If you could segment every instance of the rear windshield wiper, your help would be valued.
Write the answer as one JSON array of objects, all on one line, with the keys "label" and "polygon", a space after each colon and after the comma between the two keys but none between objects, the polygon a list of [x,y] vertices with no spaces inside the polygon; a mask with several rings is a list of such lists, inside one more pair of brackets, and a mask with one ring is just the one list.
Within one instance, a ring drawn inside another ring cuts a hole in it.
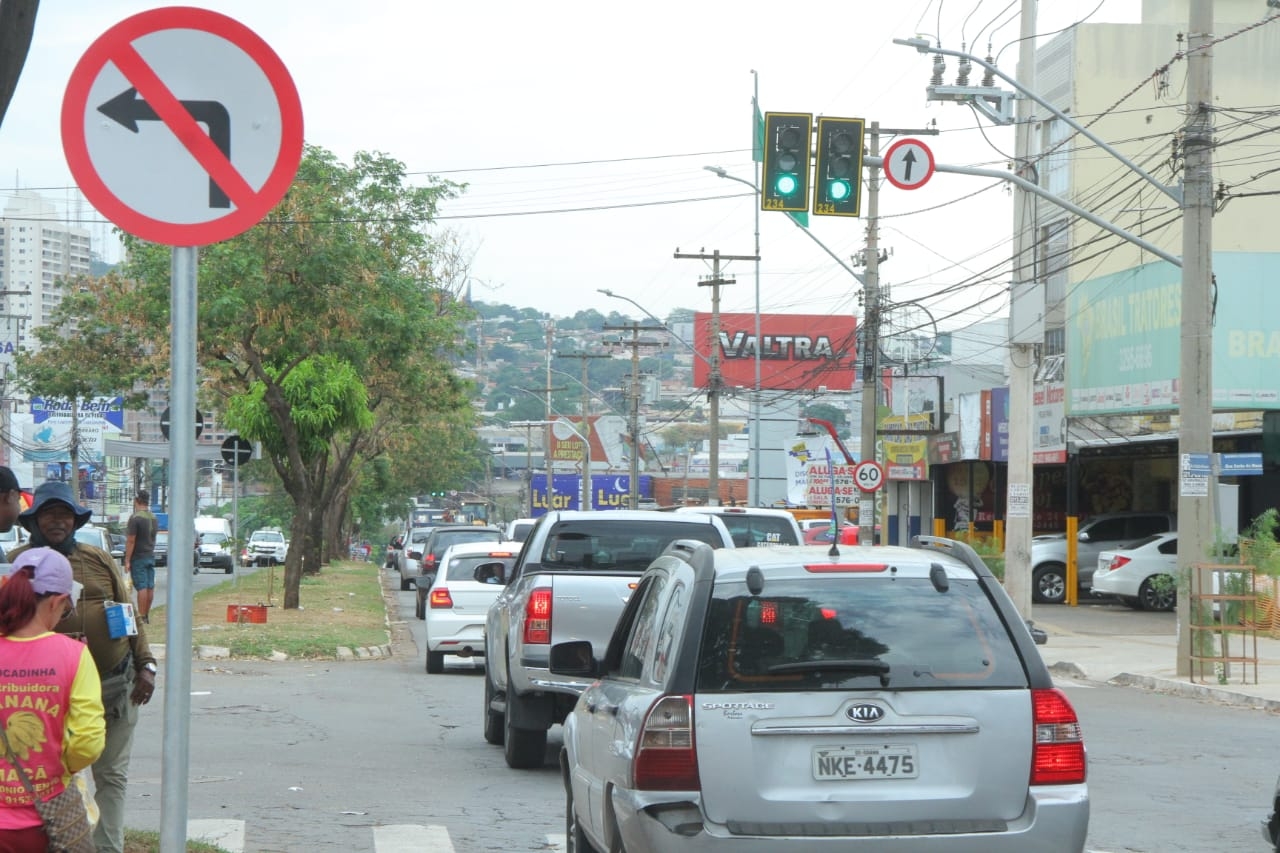
[{"label": "rear windshield wiper", "polygon": [[767,667],[766,671],[770,674],[838,672],[879,675],[881,687],[887,687],[889,682],[890,664],[877,659],[820,659],[780,663]]}]

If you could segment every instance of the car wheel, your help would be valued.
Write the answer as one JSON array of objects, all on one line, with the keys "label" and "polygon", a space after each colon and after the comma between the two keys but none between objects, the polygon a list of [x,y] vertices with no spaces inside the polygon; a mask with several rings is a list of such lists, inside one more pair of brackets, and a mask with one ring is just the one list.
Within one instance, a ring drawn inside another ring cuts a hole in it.
[{"label": "car wheel", "polygon": [[233,572],[233,566],[228,566],[224,568],[224,574],[232,574]]},{"label": "car wheel", "polygon": [[1060,604],[1064,602],[1066,597],[1066,571],[1064,565],[1056,563],[1047,563],[1034,570],[1032,591],[1034,600],[1041,603]]},{"label": "car wheel", "polygon": [[428,674],[439,674],[443,672],[444,668],[444,653],[440,652],[433,652],[428,650],[426,654],[426,662],[425,669]]},{"label": "car wheel", "polygon": [[525,729],[516,727],[513,723],[512,704],[518,699],[509,693],[507,700],[507,711],[505,718],[504,756],[508,766],[513,769],[536,769],[543,766],[548,732],[544,729]]},{"label": "car wheel", "polygon": [[574,801],[571,785],[566,781],[566,805],[565,809],[566,819],[565,829],[566,847],[566,853],[597,853],[594,847],[586,837],[580,826],[574,806]]},{"label": "car wheel", "polygon": [[425,620],[426,600],[426,596],[424,590],[417,588],[415,596],[415,615],[417,619]]},{"label": "car wheel", "polygon": [[505,723],[504,716],[492,710],[492,703],[495,693],[487,672],[485,676],[483,727],[485,741],[492,745],[502,745]]},{"label": "car wheel", "polygon": [[411,587],[411,585],[408,578],[402,574],[400,576],[399,585],[400,591],[408,591]]},{"label": "car wheel", "polygon": [[1143,610],[1168,611],[1173,609],[1176,604],[1176,592],[1172,578],[1166,575],[1149,577],[1140,585],[1138,599]]}]

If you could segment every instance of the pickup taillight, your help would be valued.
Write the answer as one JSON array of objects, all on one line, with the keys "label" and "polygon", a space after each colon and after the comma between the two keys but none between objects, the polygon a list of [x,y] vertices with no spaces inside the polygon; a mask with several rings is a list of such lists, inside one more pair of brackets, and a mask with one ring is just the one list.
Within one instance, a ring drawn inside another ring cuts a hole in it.
[{"label": "pickup taillight", "polygon": [[691,695],[669,695],[661,698],[654,704],[647,715],[639,736],[632,769],[634,789],[641,790],[700,791],[700,779],[694,737],[694,711]]},{"label": "pickup taillight", "polygon": [[524,644],[547,644],[551,643],[552,590],[548,587],[540,587],[532,590],[526,604],[523,640]]}]

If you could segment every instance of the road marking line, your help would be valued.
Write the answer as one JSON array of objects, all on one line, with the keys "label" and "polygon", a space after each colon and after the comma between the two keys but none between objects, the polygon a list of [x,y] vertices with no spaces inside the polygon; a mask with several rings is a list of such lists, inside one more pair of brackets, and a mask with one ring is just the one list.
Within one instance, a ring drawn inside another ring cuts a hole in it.
[{"label": "road marking line", "polygon": [[447,827],[433,825],[429,826],[413,825],[386,825],[374,827],[374,845],[377,853],[455,853]]},{"label": "road marking line", "polygon": [[219,846],[235,853],[243,853],[245,846],[245,821],[229,819],[189,819],[187,825],[187,838],[191,840],[199,840]]}]

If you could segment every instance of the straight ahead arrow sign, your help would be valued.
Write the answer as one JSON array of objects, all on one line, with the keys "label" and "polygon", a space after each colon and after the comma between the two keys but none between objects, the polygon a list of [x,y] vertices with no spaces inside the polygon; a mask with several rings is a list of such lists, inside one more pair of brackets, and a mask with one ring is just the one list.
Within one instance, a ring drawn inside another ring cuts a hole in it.
[{"label": "straight ahead arrow sign", "polygon": [[903,159],[905,166],[903,177],[904,182],[910,183],[913,167],[916,161],[915,151],[911,149],[907,149],[906,153]]},{"label": "straight ahead arrow sign", "polygon": [[[229,113],[223,104],[217,101],[180,100],[181,104],[196,122],[206,125],[210,139],[229,161],[231,156],[230,123]],[[131,87],[99,106],[98,111],[134,133],[139,133],[138,121],[162,121],[154,110],[144,99],[138,97],[137,89]],[[211,177],[209,181],[209,208],[230,208],[230,199]]]}]

